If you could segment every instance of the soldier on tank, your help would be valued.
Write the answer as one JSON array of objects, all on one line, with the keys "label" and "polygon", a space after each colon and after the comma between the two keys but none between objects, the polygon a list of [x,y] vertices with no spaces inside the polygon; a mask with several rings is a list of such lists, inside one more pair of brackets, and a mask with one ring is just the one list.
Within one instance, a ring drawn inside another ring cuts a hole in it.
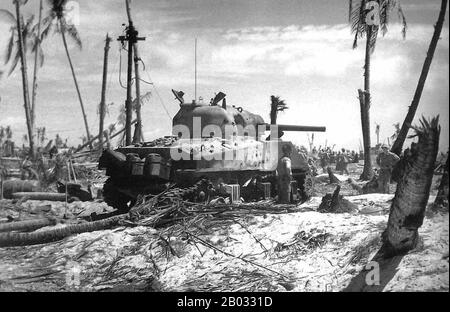
[{"label": "soldier on tank", "polygon": [[381,146],[382,150],[378,156],[377,155],[376,161],[380,168],[378,181],[380,190],[382,193],[389,194],[389,183],[391,179],[392,170],[397,163],[400,159],[397,155],[389,151],[388,147],[385,143]]},{"label": "soldier on tank", "polygon": [[278,163],[277,169],[278,183],[278,203],[290,203],[291,191],[291,182],[292,178],[291,163],[291,156],[292,150],[290,145],[282,145],[282,152],[283,154]]}]

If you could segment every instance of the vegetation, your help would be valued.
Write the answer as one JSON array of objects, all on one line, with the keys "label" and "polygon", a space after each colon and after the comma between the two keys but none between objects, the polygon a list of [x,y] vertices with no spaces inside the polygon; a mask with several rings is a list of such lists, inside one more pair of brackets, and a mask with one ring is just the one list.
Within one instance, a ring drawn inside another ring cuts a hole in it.
[{"label": "vegetation", "polygon": [[405,38],[407,25],[406,20],[399,1],[393,0],[383,0],[373,1],[361,0],[355,2],[349,1],[349,19],[351,26],[351,30],[354,35],[353,49],[357,48],[358,44],[358,40],[364,37],[366,38],[364,73],[364,90],[359,90],[359,95],[361,110],[361,118],[363,138],[364,154],[364,170],[361,176],[362,180],[369,180],[373,177],[373,172],[370,155],[371,142],[370,135],[370,108],[371,104],[370,83],[370,77],[371,55],[374,51],[379,31],[384,36],[388,30],[388,24],[390,15],[393,10],[396,10],[403,25],[402,34]]}]

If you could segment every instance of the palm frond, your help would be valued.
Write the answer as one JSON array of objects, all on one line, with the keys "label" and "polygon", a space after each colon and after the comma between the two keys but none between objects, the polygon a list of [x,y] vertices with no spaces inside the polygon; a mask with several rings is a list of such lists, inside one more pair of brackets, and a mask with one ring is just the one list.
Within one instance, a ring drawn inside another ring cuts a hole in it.
[{"label": "palm frond", "polygon": [[12,54],[14,47],[14,40],[15,42],[14,32],[11,32],[11,35],[9,39],[6,53],[5,58],[5,64],[9,62],[11,59]]},{"label": "palm frond", "polygon": [[402,36],[404,40],[406,37],[407,25],[406,18],[404,14],[401,6],[399,2],[398,4],[398,9],[397,7],[398,16],[402,24]]},{"label": "palm frond", "polygon": [[42,28],[41,36],[40,40],[43,41],[52,31],[55,24],[54,21],[53,17],[50,15],[49,15],[42,20],[43,30]]},{"label": "palm frond", "polygon": [[16,67],[20,59],[20,54],[18,53],[16,53],[14,57],[14,59],[9,71],[8,76],[10,76]]},{"label": "palm frond", "polygon": [[75,26],[73,25],[69,25],[65,24],[65,29],[66,31],[76,44],[81,50],[82,48],[82,42],[78,32]]},{"label": "palm frond", "polygon": [[63,19],[65,6],[67,2],[67,0],[49,0],[47,1],[50,7],[50,10],[54,13],[56,18],[61,19],[62,17]]},{"label": "palm frond", "polygon": [[4,9],[0,9],[0,20],[13,25],[17,23],[17,21],[14,15],[14,14],[9,11]]},{"label": "palm frond", "polygon": [[364,18],[365,16],[364,9],[366,1],[365,0],[361,0],[354,4],[353,6],[352,4],[352,9],[350,17],[351,27],[351,32],[355,35],[353,43],[353,49],[357,48],[358,39],[363,37],[363,36],[365,32],[365,23]]}]

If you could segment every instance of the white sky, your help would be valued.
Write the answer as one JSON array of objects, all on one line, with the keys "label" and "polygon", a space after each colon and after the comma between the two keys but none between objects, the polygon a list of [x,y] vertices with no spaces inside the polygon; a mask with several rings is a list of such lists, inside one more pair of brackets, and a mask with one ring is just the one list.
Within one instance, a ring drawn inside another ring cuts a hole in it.
[{"label": "white sky", "polygon": [[[143,108],[144,133],[147,140],[170,134],[171,118],[179,108],[169,89],[184,90],[187,101],[193,99],[194,81],[194,40],[198,37],[198,94],[208,101],[218,91],[227,93],[227,104],[241,106],[263,116],[267,122],[271,95],[278,95],[288,104],[289,110],[279,114],[278,123],[325,126],[328,132],[315,134],[316,145],[327,143],[358,150],[361,136],[359,103],[357,99],[357,89],[363,87],[364,42],[355,50],[351,49],[353,38],[347,24],[347,1],[267,0],[165,0],[155,1],[133,0],[132,5],[135,23],[141,35],[147,37],[146,42],[140,42],[140,52],[146,68],[141,77],[147,80],[151,77],[155,87],[145,84],[141,84],[142,92],[154,92]],[[371,111],[372,143],[376,143],[375,122],[381,125],[380,137],[382,142],[394,132],[394,122],[402,122],[412,99],[437,18],[440,4],[438,0],[412,0],[401,2],[408,22],[407,40],[402,40],[396,14],[392,15],[388,35],[379,38],[372,60],[372,107]],[[126,18],[124,0],[79,1],[80,21],[78,30],[83,41],[83,49],[79,50],[72,43],[70,51],[74,62],[92,133],[98,133],[97,106],[100,100],[104,38],[107,32],[114,38],[121,34]],[[43,45],[46,55],[45,63],[39,74],[39,86],[37,100],[37,126],[45,126],[51,138],[57,133],[77,145],[85,132],[81,112],[60,36],[55,33]],[[430,117],[439,114],[441,119],[441,149],[447,150],[449,121],[448,101],[449,95],[449,37],[447,12],[446,20],[416,116]],[[13,74],[0,80],[0,125],[11,125],[18,141],[26,133],[19,67]],[[119,86],[119,44],[114,40],[111,45],[107,102],[112,104],[107,123],[115,122],[120,106],[124,103],[126,91]],[[0,48],[5,51],[9,27],[6,21],[0,21]],[[307,145],[306,133],[289,133],[285,137],[299,144]],[[38,0],[30,0],[24,9],[25,16],[37,12]],[[2,1],[0,7],[13,11],[11,1]],[[8,65],[0,65],[0,69],[8,70]],[[122,81],[127,76],[123,66]],[[27,67],[32,68],[32,56]],[[164,110],[161,101],[165,104],[168,114]]]}]

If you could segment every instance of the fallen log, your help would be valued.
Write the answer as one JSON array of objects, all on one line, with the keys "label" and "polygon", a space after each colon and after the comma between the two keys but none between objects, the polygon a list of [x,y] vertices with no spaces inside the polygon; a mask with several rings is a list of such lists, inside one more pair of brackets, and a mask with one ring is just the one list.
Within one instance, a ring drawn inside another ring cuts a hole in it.
[{"label": "fallen log", "polygon": [[358,184],[351,178],[350,179],[349,177],[348,182],[353,189],[357,191],[358,191],[359,194],[363,194],[363,188]]},{"label": "fallen log", "polygon": [[65,201],[66,199],[66,194],[62,193],[37,192],[17,192],[12,194],[12,198],[15,199],[39,200],[58,201]]},{"label": "fallen log", "polygon": [[2,186],[0,192],[4,199],[13,199],[12,194],[18,192],[33,192],[38,189],[39,185],[39,181],[33,180],[7,180],[3,181]]},{"label": "fallen log", "polygon": [[78,224],[68,225],[64,227],[37,232],[29,233],[19,233],[9,232],[0,234],[0,247],[8,247],[17,246],[32,245],[48,243],[60,240],[70,235],[109,229],[117,225],[129,215],[127,214],[123,214],[115,216],[103,220]]},{"label": "fallen log", "polygon": [[53,218],[47,218],[43,219],[27,220],[23,221],[9,222],[0,224],[0,232],[6,232],[17,231],[26,232],[33,231],[40,228],[47,226],[52,226],[56,224],[57,220]]}]

